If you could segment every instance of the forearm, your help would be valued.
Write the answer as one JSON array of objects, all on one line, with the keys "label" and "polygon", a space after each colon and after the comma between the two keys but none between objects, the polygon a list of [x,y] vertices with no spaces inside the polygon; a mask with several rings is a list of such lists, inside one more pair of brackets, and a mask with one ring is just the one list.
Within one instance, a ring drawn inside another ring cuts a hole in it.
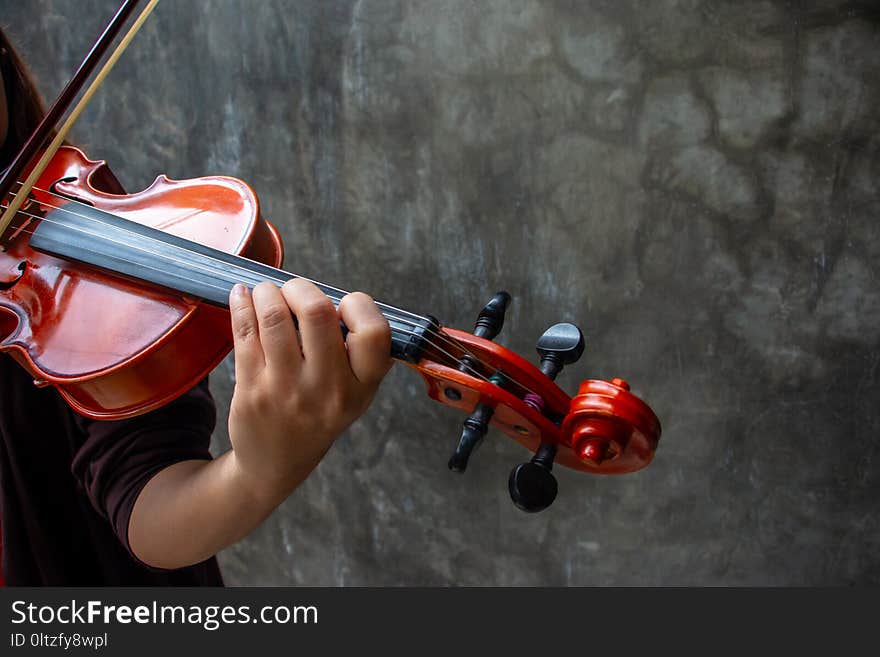
[{"label": "forearm", "polygon": [[204,560],[249,534],[278,506],[309,473],[318,460],[297,472],[292,472],[282,481],[252,481],[238,467],[232,450],[212,461],[193,460],[177,463],[162,470],[147,483],[136,501],[129,521],[128,536],[131,549],[140,560],[154,567],[172,569],[187,566]]}]

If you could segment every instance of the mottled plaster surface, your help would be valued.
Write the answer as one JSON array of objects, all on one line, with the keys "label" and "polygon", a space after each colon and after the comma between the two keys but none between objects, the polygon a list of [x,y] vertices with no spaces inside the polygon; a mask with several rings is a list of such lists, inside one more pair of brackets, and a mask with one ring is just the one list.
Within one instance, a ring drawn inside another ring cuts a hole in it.
[{"label": "mottled plaster surface", "polygon": [[[210,2],[163,2],[76,128],[74,138],[94,157],[106,158],[130,190],[146,186],[160,171],[179,178],[224,172],[249,181],[286,240],[288,269],[433,314],[467,329],[491,292],[505,287],[515,298],[501,341],[528,356],[544,327],[561,319],[580,322],[590,342],[584,359],[560,378],[571,392],[581,378],[623,376],[654,406],[664,425],[663,443],[651,468],[630,476],[604,479],[560,471],[560,499],[547,513],[527,517],[511,506],[505,486],[509,469],[527,456],[519,446],[494,433],[461,478],[444,467],[462,418],[427,400],[415,374],[396,367],[367,415],[343,435],[313,476],[252,536],[220,555],[228,583],[261,585],[838,584],[880,583],[880,434],[880,253],[878,175],[880,171],[880,9],[875,2],[628,1],[217,0]],[[116,4],[113,0],[3,2],[0,17],[29,58],[46,95],[56,94]],[[220,409],[214,448],[226,449],[225,419],[234,379],[230,360],[211,376]]]}]

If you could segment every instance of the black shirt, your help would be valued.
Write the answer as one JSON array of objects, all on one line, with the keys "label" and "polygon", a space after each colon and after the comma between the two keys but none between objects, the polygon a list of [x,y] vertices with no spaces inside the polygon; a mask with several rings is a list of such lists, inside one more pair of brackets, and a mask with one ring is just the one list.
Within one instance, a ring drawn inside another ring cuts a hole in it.
[{"label": "black shirt", "polygon": [[216,558],[179,570],[152,569],[138,560],[130,550],[127,532],[130,515],[140,491],[153,475],[171,464],[185,460],[211,458],[208,447],[215,420],[215,408],[206,381],[168,405],[144,415],[121,421],[93,421],[74,413],[53,388],[36,388],[27,372],[6,354],[0,354],[0,525],[3,573],[8,585],[223,585]]}]

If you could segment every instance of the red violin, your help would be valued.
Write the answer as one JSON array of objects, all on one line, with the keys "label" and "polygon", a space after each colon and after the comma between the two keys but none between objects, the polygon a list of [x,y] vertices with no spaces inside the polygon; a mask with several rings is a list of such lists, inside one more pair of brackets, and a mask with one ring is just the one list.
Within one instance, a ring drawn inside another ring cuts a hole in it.
[{"label": "red violin", "polygon": [[[213,369],[233,348],[227,302],[230,289],[239,282],[251,288],[264,280],[280,284],[296,275],[280,269],[284,250],[277,230],[261,216],[256,195],[244,181],[218,176],[177,181],[161,176],[146,190],[127,195],[105,163],[92,161],[76,148],[62,145],[39,171],[32,163],[38,151],[20,154],[0,186],[8,203],[28,189],[14,183],[32,169],[39,172],[29,193],[2,236],[0,263],[0,345],[34,376],[36,385],[52,385],[78,413],[100,420],[128,417],[154,409],[182,394]],[[510,295],[499,291],[480,313],[473,333],[449,328],[430,316],[378,303],[392,330],[392,356],[421,373],[431,398],[469,414],[448,467],[461,472],[491,425],[535,453],[533,459],[514,468],[508,485],[515,504],[528,512],[546,508],[556,496],[557,486],[550,469],[554,463],[591,473],[618,474],[638,470],[651,462],[661,434],[659,420],[622,379],[584,381],[572,399],[552,381],[564,366],[577,361],[584,349],[583,335],[573,324],[556,324],[538,340],[538,367],[492,341],[501,329]],[[337,304],[345,291],[315,282]],[[31,138],[41,147],[46,135]]]}]

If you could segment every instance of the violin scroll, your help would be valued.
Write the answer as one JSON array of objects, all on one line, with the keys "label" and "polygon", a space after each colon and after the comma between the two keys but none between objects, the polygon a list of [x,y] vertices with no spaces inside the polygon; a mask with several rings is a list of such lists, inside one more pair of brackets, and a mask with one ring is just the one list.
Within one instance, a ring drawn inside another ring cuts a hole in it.
[{"label": "violin scroll", "polygon": [[605,466],[613,466],[616,461],[625,460],[628,466],[627,471],[637,470],[649,463],[653,457],[661,431],[659,422],[647,405],[631,393],[628,382],[618,377],[610,381],[590,380],[582,382],[577,395],[572,399],[570,410],[561,425],[562,435],[577,457],[601,470]]}]

